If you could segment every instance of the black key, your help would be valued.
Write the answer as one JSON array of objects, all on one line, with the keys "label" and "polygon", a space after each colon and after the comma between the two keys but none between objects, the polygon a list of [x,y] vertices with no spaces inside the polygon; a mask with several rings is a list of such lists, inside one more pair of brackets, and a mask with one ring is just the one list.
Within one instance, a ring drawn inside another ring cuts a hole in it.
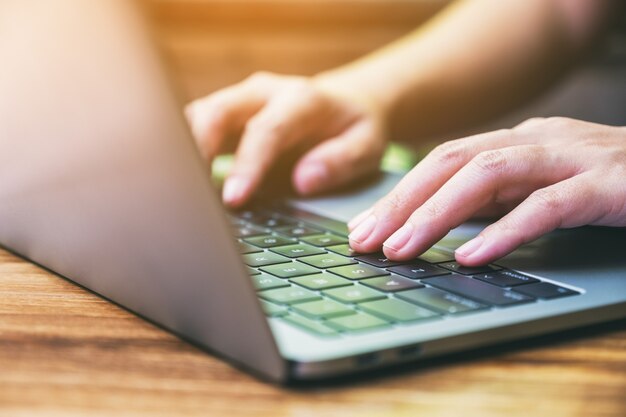
[{"label": "black key", "polygon": [[368,279],[360,280],[361,284],[386,292],[393,292],[411,289],[424,287],[424,286],[412,280],[402,277],[395,275],[396,276],[392,276],[378,277]]},{"label": "black key", "polygon": [[447,275],[451,273],[449,271],[430,264],[423,262],[418,263],[412,263],[410,264],[392,267],[388,269],[391,272],[393,272],[411,279],[419,279],[436,276],[443,275]]},{"label": "black key", "polygon": [[397,266],[406,262],[398,262],[392,261],[385,257],[383,253],[375,253],[373,254],[362,255],[355,258],[357,260],[374,266],[383,268]]},{"label": "black key", "polygon": [[245,242],[238,242],[238,245],[240,253],[245,254],[251,253],[262,252],[262,249],[258,247],[249,244]]},{"label": "black key", "polygon": [[549,299],[561,297],[574,295],[578,295],[579,292],[566,288],[555,285],[550,283],[544,282],[540,282],[538,283],[524,285],[514,288],[518,292],[533,297],[544,299]]},{"label": "black key", "polygon": [[356,251],[355,251],[347,244],[340,244],[342,245],[338,245],[326,247],[326,249],[333,252],[343,256],[352,257],[359,255]]},{"label": "black key", "polygon": [[421,260],[432,263],[447,262],[454,261],[455,259],[454,255],[445,251],[434,248],[432,248],[422,254],[418,258]]},{"label": "black key", "polygon": [[433,288],[424,288],[420,289],[405,291],[397,293],[396,297],[410,302],[418,304],[436,311],[448,314],[456,314],[469,312],[487,308],[487,306],[463,297]]},{"label": "black key", "polygon": [[244,238],[266,234],[266,231],[263,229],[251,226],[242,226],[238,227],[234,227],[233,230],[233,234],[237,237]]},{"label": "black key", "polygon": [[348,239],[334,235],[328,234],[321,234],[319,235],[314,235],[302,238],[301,240],[312,245],[322,247],[330,246],[340,244],[348,243]]},{"label": "black key", "polygon": [[323,233],[322,230],[302,225],[291,225],[293,226],[280,227],[275,230],[276,232],[286,236],[296,238],[318,234]]},{"label": "black key", "polygon": [[523,275],[519,273],[513,271],[505,270],[484,274],[474,275],[473,278],[495,285],[502,287],[508,287],[532,283],[539,282],[537,279]]},{"label": "black key", "polygon": [[518,293],[491,285],[485,283],[475,279],[460,275],[451,275],[424,279],[423,283],[449,291],[480,302],[498,306],[504,306],[534,301],[534,298]]},{"label": "black key", "polygon": [[287,238],[279,236],[267,235],[252,237],[244,239],[244,241],[253,245],[263,248],[271,248],[279,246],[288,245],[295,243],[294,240]]},{"label": "black key", "polygon": [[460,264],[456,262],[446,262],[444,263],[439,263],[438,266],[442,267],[454,272],[465,275],[482,274],[493,272],[502,268],[490,265],[486,265],[477,267],[467,267]]}]

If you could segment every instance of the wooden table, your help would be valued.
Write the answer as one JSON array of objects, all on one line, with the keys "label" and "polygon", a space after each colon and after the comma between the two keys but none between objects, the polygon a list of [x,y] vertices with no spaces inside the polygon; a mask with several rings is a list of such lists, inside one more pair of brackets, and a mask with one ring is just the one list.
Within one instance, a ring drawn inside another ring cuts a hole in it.
[{"label": "wooden table", "polygon": [[197,349],[126,311],[63,279],[4,250],[0,250],[0,416],[97,416],[101,415],[202,416],[361,416],[551,416],[626,416],[626,321],[619,322],[437,360],[430,364],[350,378],[330,383],[285,388],[264,383]]}]

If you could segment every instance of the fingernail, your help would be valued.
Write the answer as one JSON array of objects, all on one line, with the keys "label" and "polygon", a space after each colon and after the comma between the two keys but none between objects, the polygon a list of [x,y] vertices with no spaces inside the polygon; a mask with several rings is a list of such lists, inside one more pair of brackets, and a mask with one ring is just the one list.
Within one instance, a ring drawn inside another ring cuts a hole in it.
[{"label": "fingernail", "polygon": [[372,213],[373,209],[371,208],[369,209],[364,211],[359,214],[351,220],[349,221],[347,225],[349,230],[351,231],[357,227],[366,217]]},{"label": "fingernail", "polygon": [[414,227],[411,223],[407,223],[399,229],[390,236],[382,245],[393,250],[398,251],[407,244],[413,234]]},{"label": "fingernail", "polygon": [[482,245],[484,241],[484,237],[479,235],[475,238],[467,242],[458,248],[456,249],[455,253],[460,255],[464,257],[467,257],[476,252]]},{"label": "fingernail", "polygon": [[249,185],[249,180],[239,177],[229,177],[225,182],[222,195],[224,202],[230,205],[235,205],[240,203],[243,199]]},{"label": "fingernail", "polygon": [[312,163],[303,166],[299,171],[296,183],[296,187],[299,192],[303,194],[309,194],[318,191],[323,183],[328,177],[328,171],[326,165],[319,163]]},{"label": "fingernail", "polygon": [[349,238],[351,240],[358,243],[361,243],[367,239],[375,228],[377,221],[376,217],[373,215],[368,216],[357,228],[350,233]]}]

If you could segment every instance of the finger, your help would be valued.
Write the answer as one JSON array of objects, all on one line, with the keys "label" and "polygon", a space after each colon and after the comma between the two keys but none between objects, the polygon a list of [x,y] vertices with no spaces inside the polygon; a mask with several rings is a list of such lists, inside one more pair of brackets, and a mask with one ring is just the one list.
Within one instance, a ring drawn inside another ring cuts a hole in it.
[{"label": "finger", "polygon": [[374,205],[373,213],[358,225],[350,235],[350,243],[353,248],[362,252],[370,252],[378,250],[386,239],[405,222],[414,210],[421,205],[429,198],[460,169],[470,161],[474,156],[483,151],[529,142],[529,138],[519,135],[512,130],[500,130],[447,142],[439,146],[428,155],[396,185],[392,191]]},{"label": "finger", "polygon": [[384,150],[384,143],[380,138],[379,133],[372,125],[372,121],[364,121],[354,125],[337,137],[321,142],[301,158],[294,169],[293,178],[294,187],[300,194],[309,195],[333,189],[349,183],[360,177],[377,170]]},{"label": "finger", "polygon": [[210,161],[228,146],[227,139],[231,137],[237,137],[242,130],[246,122],[264,105],[270,94],[271,82],[258,76],[253,76],[238,84],[222,89],[208,96],[194,101],[187,106],[185,110],[191,129],[203,157]]},{"label": "finger", "polygon": [[269,101],[263,109],[248,121],[236,153],[234,164],[231,173],[225,182],[223,194],[224,202],[232,207],[239,207],[249,199],[279,155],[309,135],[312,129],[316,103],[301,96],[295,90],[291,93],[279,95]]},{"label": "finger", "polygon": [[583,173],[534,192],[516,208],[497,222],[487,227],[475,238],[456,250],[456,258],[459,263],[469,266],[475,266],[488,263],[509,253],[521,245],[534,240],[546,233],[558,228],[570,228],[592,223],[597,219],[603,216],[606,204],[605,197],[597,185],[601,180],[588,173]]},{"label": "finger", "polygon": [[361,212],[348,222],[347,226],[349,231],[353,230],[364,220],[373,212],[373,208],[369,208]]},{"label": "finger", "polygon": [[406,223],[383,244],[385,254],[392,259],[408,259],[420,254],[446,235],[449,231],[464,222],[482,208],[493,202],[516,200],[524,198],[533,191],[546,185],[552,184],[575,175],[577,166],[560,155],[540,145],[523,145],[488,151],[479,154],[460,170],[429,199],[412,214]]}]

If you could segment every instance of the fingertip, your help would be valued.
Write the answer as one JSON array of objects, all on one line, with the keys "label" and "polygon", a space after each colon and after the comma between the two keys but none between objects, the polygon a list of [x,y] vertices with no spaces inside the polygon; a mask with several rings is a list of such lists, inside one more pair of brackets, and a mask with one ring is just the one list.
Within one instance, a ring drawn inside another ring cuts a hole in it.
[{"label": "fingertip", "polygon": [[317,162],[313,163],[308,163],[297,167],[294,173],[293,184],[294,182],[294,187],[299,194],[304,195],[310,195],[322,191],[328,187],[328,168],[322,163]]},{"label": "fingertip", "polygon": [[223,202],[230,207],[236,208],[244,204],[248,199],[252,190],[252,182],[247,178],[239,176],[234,176],[226,179],[222,193]]}]

